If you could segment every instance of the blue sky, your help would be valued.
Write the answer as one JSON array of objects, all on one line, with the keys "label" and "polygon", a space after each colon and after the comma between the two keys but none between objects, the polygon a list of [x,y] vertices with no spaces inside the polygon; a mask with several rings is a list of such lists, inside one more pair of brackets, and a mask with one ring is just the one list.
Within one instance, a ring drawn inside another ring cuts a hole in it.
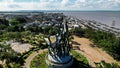
[{"label": "blue sky", "polygon": [[24,10],[120,10],[120,0],[0,0],[0,11],[9,11]]}]

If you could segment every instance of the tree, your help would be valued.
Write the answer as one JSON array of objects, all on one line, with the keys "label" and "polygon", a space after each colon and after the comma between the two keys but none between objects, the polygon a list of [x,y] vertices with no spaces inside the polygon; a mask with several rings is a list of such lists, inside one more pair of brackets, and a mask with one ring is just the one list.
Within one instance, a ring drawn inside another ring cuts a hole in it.
[{"label": "tree", "polygon": [[11,25],[16,25],[25,23],[27,21],[22,17],[16,17],[14,18],[9,21]]},{"label": "tree", "polygon": [[111,33],[105,32],[99,30],[87,29],[84,30],[80,28],[80,29],[74,31],[77,31],[78,35],[81,35],[82,32],[86,38],[87,36],[93,43],[97,45],[97,46],[102,48],[112,56],[114,56],[112,57],[118,60],[120,60],[120,37],[116,37],[115,35]]},{"label": "tree", "polygon": [[4,30],[7,26],[3,24],[0,24],[0,30]]},{"label": "tree", "polygon": [[6,45],[0,44],[1,51],[0,56],[0,60],[4,61],[6,65],[4,66],[8,66],[5,68],[9,67],[8,68],[11,66],[9,65],[17,62],[15,61],[19,58],[17,57],[21,55],[19,54],[12,49],[10,45]]},{"label": "tree", "polygon": [[20,22],[21,23],[26,23],[26,21],[24,17],[18,17],[14,18],[15,20]]},{"label": "tree", "polygon": [[2,24],[8,26],[9,26],[9,22],[7,20],[3,18],[0,19],[0,24]]}]

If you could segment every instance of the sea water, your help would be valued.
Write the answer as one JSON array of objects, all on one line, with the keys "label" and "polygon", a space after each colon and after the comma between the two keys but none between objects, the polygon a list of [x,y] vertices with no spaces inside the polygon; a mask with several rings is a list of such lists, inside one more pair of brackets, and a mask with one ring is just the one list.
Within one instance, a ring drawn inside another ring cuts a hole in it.
[{"label": "sea water", "polygon": [[[120,28],[120,11],[70,11],[68,12],[62,12],[66,15],[71,16],[78,18],[89,20],[95,20],[101,23],[107,24],[107,25],[115,27]],[[114,26],[112,25],[113,21],[115,22]]]}]

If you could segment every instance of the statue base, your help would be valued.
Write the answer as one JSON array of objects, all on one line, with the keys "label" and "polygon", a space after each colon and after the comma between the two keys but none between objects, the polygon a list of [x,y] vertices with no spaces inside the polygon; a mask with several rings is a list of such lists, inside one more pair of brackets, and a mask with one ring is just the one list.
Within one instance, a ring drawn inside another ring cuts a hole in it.
[{"label": "statue base", "polygon": [[46,60],[46,62],[50,68],[68,68],[72,65],[73,61],[73,59],[71,55],[69,56],[67,56],[62,58],[56,57],[58,58],[54,58],[50,55],[47,55]]}]

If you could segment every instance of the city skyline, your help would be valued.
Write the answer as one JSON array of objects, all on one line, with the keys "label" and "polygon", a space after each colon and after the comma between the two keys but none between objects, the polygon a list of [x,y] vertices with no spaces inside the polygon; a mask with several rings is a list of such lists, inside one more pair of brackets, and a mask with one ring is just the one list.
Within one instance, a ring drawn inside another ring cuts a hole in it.
[{"label": "city skyline", "polygon": [[0,0],[0,11],[10,11],[25,10],[120,10],[120,0]]}]

